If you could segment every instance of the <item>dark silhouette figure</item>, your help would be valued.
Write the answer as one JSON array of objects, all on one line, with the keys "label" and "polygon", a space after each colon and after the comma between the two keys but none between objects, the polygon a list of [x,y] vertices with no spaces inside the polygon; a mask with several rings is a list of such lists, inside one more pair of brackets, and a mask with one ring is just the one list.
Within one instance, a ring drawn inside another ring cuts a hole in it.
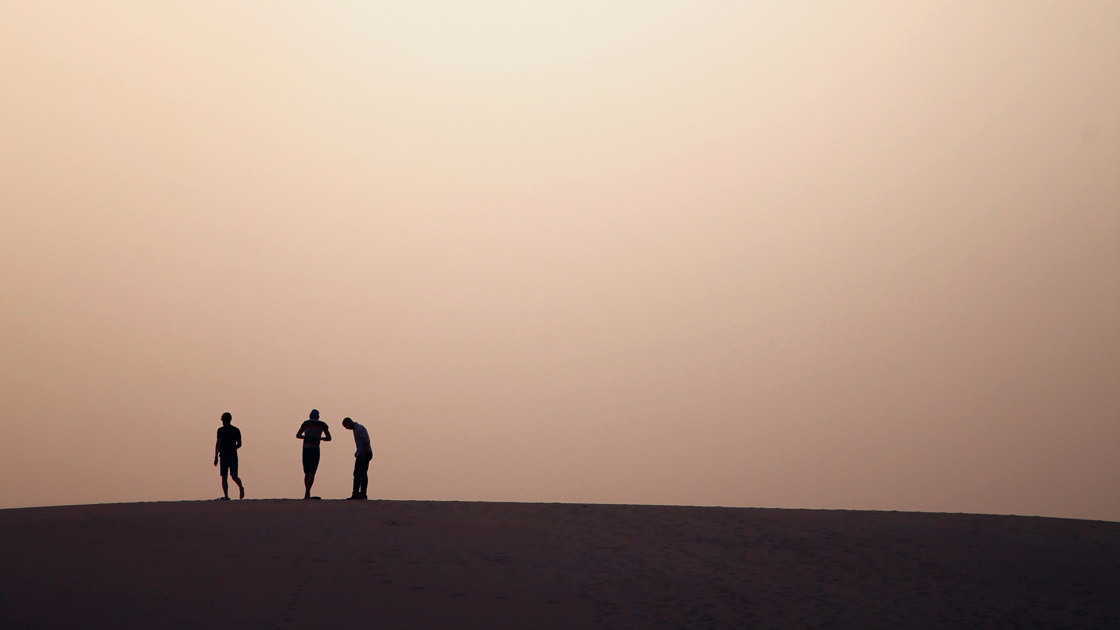
[{"label": "dark silhouette figure", "polygon": [[353,432],[356,445],[353,490],[349,500],[367,500],[368,468],[373,456],[368,432],[363,425],[355,422],[347,416],[342,422],[343,427]]},{"label": "dark silhouette figure", "polygon": [[241,431],[231,424],[232,416],[230,412],[224,412],[221,417],[222,426],[217,430],[217,436],[215,451],[214,466],[220,466],[223,494],[222,500],[229,500],[227,474],[231,477],[240,489],[240,499],[244,499],[245,491],[242,483],[238,475],[238,455],[237,451],[242,445]]},{"label": "dark silhouette figure", "polygon": [[320,459],[320,452],[319,445],[320,441],[331,441],[331,436],[327,424],[319,420],[319,410],[313,409],[309,415],[309,419],[303,422],[296,435],[297,439],[303,439],[303,465],[305,476],[305,494],[304,499],[318,499],[321,497],[314,497],[310,494]]}]

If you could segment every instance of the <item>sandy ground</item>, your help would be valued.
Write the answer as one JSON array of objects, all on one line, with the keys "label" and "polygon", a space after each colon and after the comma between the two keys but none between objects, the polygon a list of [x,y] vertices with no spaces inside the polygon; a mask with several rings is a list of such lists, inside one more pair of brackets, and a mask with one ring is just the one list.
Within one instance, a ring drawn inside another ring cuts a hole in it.
[{"label": "sandy ground", "polygon": [[233,500],[228,501],[102,505],[0,510],[0,628],[582,628],[1021,627],[1120,628],[1120,523],[979,515],[643,506],[370,501]]}]

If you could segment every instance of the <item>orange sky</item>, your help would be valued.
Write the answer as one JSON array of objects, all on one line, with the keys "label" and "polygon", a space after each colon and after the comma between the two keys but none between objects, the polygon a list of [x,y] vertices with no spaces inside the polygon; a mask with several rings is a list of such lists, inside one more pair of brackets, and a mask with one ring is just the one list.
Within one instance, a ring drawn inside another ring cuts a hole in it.
[{"label": "orange sky", "polygon": [[228,409],[243,432],[242,475],[251,497],[297,497],[303,492],[297,426],[315,406],[338,437],[325,447],[316,491],[330,498],[349,494],[353,445],[338,421],[347,414],[369,427],[375,448],[370,494],[383,498],[652,503],[1010,513],[1120,520],[1120,2],[728,3],[635,1],[431,2],[406,3],[48,2],[0,4],[0,419],[0,506],[212,498],[221,491],[211,455],[220,414]]}]

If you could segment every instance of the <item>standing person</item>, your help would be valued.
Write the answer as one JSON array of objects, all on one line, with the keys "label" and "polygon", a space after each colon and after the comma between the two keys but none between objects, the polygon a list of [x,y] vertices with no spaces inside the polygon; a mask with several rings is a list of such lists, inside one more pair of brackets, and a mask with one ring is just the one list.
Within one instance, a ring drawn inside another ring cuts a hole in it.
[{"label": "standing person", "polygon": [[331,441],[331,436],[327,424],[319,420],[319,411],[313,408],[309,415],[309,419],[303,422],[296,435],[297,439],[303,439],[303,466],[305,474],[305,494],[304,499],[320,499],[320,497],[313,497],[310,493],[314,481],[320,458],[320,452],[319,445],[320,441]]},{"label": "standing person", "polygon": [[368,468],[373,456],[368,432],[363,425],[354,422],[351,418],[347,417],[342,420],[342,424],[347,430],[352,430],[356,445],[353,490],[350,500],[367,500]]},{"label": "standing person", "polygon": [[238,475],[238,456],[237,451],[242,445],[241,431],[231,424],[232,416],[230,412],[224,412],[221,417],[222,426],[218,428],[215,449],[214,465],[218,467],[220,462],[220,473],[222,481],[223,496],[220,500],[229,500],[227,474],[229,474],[240,489],[240,499],[244,499],[245,493],[243,485]]}]

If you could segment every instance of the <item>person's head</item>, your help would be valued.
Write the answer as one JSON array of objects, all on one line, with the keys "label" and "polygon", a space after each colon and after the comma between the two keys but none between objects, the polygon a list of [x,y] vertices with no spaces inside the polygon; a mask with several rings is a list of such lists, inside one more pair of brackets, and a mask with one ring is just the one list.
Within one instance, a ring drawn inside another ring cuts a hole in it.
[{"label": "person's head", "polygon": [[312,409],[309,415],[309,418],[313,420],[318,420],[319,418],[319,411],[316,409]]},{"label": "person's head", "polygon": [[342,420],[343,427],[349,430],[353,430],[354,424],[353,420],[349,417],[347,417]]},{"label": "person's head", "polygon": [[223,425],[229,425],[232,419],[232,414],[229,412],[224,412],[221,417],[221,422],[222,420]]}]

